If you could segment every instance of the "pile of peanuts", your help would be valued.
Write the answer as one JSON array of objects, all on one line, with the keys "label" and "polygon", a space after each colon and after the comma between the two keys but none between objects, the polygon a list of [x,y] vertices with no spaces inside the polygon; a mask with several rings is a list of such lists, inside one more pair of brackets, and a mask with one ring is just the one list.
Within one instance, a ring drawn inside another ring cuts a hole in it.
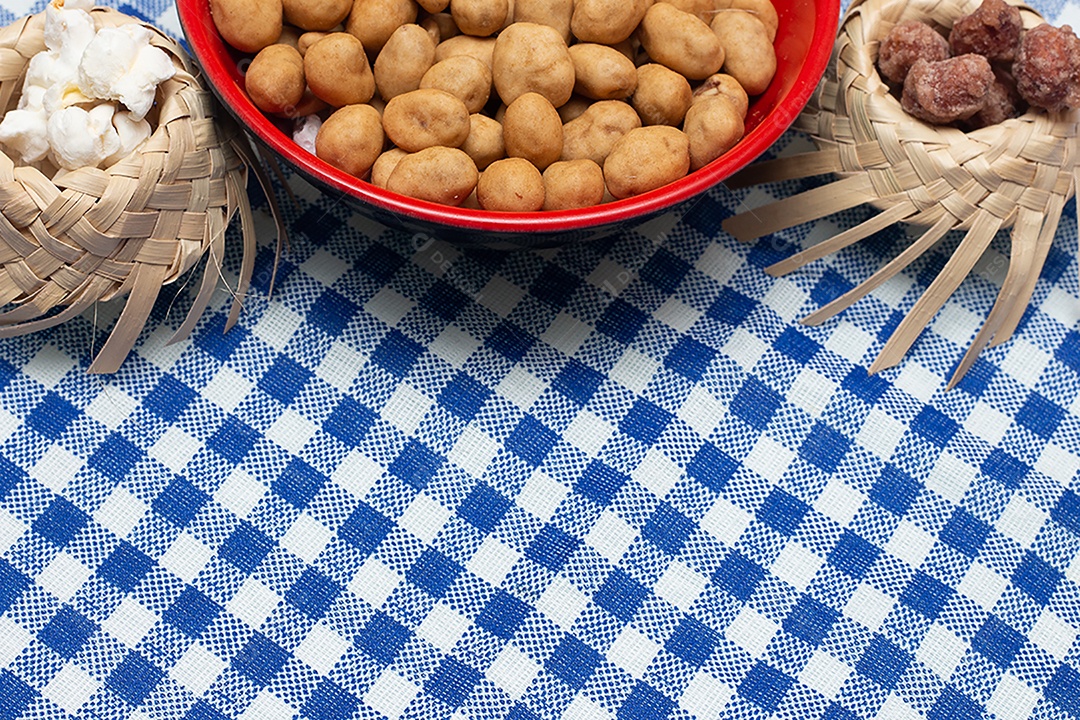
[{"label": "pile of peanuts", "polygon": [[317,122],[314,154],[335,167],[391,191],[432,202],[497,211],[565,210],[637,195],[673,182],[724,154],[742,138],[749,97],[763,92],[775,74],[777,14],[770,0],[210,0],[214,22],[226,42],[244,53],[254,53],[244,79],[252,102],[269,115]]}]

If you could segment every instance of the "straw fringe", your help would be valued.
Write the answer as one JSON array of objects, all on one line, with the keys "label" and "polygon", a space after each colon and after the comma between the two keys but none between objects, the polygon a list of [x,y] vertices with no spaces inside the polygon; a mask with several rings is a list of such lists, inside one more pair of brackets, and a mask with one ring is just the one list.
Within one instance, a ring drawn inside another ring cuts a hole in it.
[{"label": "straw fringe", "polygon": [[[56,168],[19,166],[0,152],[0,304],[10,308],[0,314],[0,337],[16,336],[63,323],[99,302],[126,295],[125,305],[112,332],[88,370],[93,373],[114,373],[130,352],[144,326],[162,286],[180,278],[206,256],[200,288],[187,317],[170,342],[186,338],[209,303],[221,276],[225,230],[237,211],[242,216],[243,259],[229,324],[234,323],[252,275],[255,243],[253,217],[245,190],[249,168],[269,190],[268,182],[242,132],[218,110],[214,97],[200,83],[184,51],[171,39],[147,25],[156,34],[152,42],[170,55],[178,72],[160,87],[153,132],[143,149],[105,169],[85,168],[51,177]],[[0,110],[14,108],[29,59],[44,48],[44,14],[22,18],[0,30]],[[139,21],[109,8],[95,8],[92,14],[98,27],[114,27]],[[283,231],[272,191],[268,192],[279,233]]]},{"label": "straw fringe", "polygon": [[[812,135],[818,151],[757,163],[729,180],[732,188],[836,172],[838,181],[726,219],[724,229],[745,242],[867,202],[881,214],[766,269],[779,276],[852,244],[898,221],[922,226],[928,229],[897,257],[857,287],[808,316],[803,323],[816,325],[832,317],[908,266],[953,228],[967,233],[949,261],[894,332],[869,370],[873,373],[898,363],[930,320],[966,277],[999,229],[1012,228],[1010,266],[992,311],[949,381],[950,389],[964,376],[984,347],[1000,344],[1013,334],[1031,297],[1059,222],[1064,204],[1074,194],[1080,174],[1076,111],[1056,115],[1033,111],[1000,124],[970,132],[926,124],[908,115],[876,71],[877,45],[895,23],[918,18],[944,29],[977,7],[979,0],[855,0],[842,21],[829,70],[794,126]],[[1031,7],[1019,5],[1025,28],[1044,22]]]}]

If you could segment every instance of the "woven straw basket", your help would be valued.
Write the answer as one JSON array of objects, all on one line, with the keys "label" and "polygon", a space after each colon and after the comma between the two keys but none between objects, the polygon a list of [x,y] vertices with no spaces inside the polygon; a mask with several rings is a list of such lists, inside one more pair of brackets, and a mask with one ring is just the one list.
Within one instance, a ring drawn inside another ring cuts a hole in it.
[{"label": "woven straw basket", "polygon": [[[1009,269],[993,309],[951,378],[951,388],[972,365],[983,348],[1006,341],[1015,330],[1030,299],[1059,222],[1063,206],[1074,193],[1080,159],[1076,111],[1059,114],[1032,111],[1000,124],[969,132],[927,124],[907,114],[876,71],[877,45],[896,22],[923,19],[943,30],[978,6],[980,0],[855,0],[842,21],[829,70],[795,126],[813,136],[817,151],[753,165],[728,183],[736,186],[836,172],[838,181],[727,219],[725,229],[743,241],[862,204],[871,204],[880,214],[767,269],[777,276],[847,246],[899,221],[924,227],[924,233],[894,259],[854,289],[805,318],[807,325],[824,322],[905,268],[952,229],[967,231],[953,255],[891,336],[870,369],[871,373],[897,364],[920,333],[971,270],[999,230],[1012,227]],[[1032,8],[1019,5],[1025,28],[1044,22]]]},{"label": "woven straw basket", "polygon": [[[56,325],[90,308],[94,303],[127,295],[127,300],[111,334],[90,366],[90,372],[114,372],[131,350],[163,285],[175,281],[208,255],[200,290],[174,341],[187,336],[209,302],[221,276],[225,229],[238,210],[242,217],[244,256],[228,326],[235,322],[253,268],[255,236],[246,185],[249,167],[264,179],[246,141],[236,127],[219,120],[214,99],[193,74],[184,50],[154,28],[154,44],[171,56],[178,73],[160,86],[157,105],[149,117],[154,132],[141,150],[105,169],[84,168],[63,175],[55,182],[38,168],[18,165],[0,151],[0,305],[8,306],[0,315],[0,337],[13,336]],[[44,13],[22,19],[0,30],[0,108],[11,109],[16,105],[29,59],[44,48]],[[115,10],[96,7],[92,14],[98,28],[140,22]]]}]

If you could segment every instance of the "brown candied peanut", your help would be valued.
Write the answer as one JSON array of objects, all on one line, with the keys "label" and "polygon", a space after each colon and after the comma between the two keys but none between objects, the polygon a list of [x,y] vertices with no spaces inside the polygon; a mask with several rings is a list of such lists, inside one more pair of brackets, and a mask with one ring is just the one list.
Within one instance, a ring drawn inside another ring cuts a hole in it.
[{"label": "brown candied peanut", "polygon": [[386,188],[389,177],[400,159],[408,155],[407,151],[394,147],[382,153],[375,161],[371,169],[370,183],[379,187]]},{"label": "brown candied peanut", "polygon": [[452,0],[450,7],[451,16],[462,33],[473,36],[482,37],[491,36],[502,28],[510,10],[508,0]]},{"label": "brown candied peanut", "polygon": [[1029,104],[1053,112],[1060,112],[1070,108],[1080,107],[1080,41],[1068,24],[1058,28],[1043,23],[1027,31],[1024,35],[1012,69],[1020,96]]},{"label": "brown candied peanut", "polygon": [[638,82],[637,87],[631,99],[632,105],[640,117],[643,125],[666,125],[677,126],[681,124],[692,101],[693,96],[690,85],[684,76],[660,64],[650,63],[637,68]]},{"label": "brown candied peanut", "polygon": [[299,37],[303,34],[301,30],[290,25],[283,26],[281,34],[274,44],[284,44],[289,45],[299,50]]},{"label": "brown candied peanut", "polygon": [[909,71],[904,83],[901,101],[904,110],[913,116],[930,123],[945,124],[969,118],[983,107],[990,87],[994,81],[994,75],[988,61],[980,55],[968,54],[931,63],[921,59],[916,61]]},{"label": "brown candied peanut", "polygon": [[656,189],[685,176],[690,166],[689,140],[683,132],[669,126],[658,125],[633,129],[619,139],[604,162],[603,171],[607,189],[615,198],[620,199],[637,195]]},{"label": "brown candied peanut", "polygon": [[375,60],[373,71],[375,83],[381,97],[387,101],[397,96],[419,88],[422,77],[434,63],[435,45],[428,33],[418,24],[407,24],[401,26],[394,31]]},{"label": "brown candied peanut", "polygon": [[778,29],[779,21],[777,12],[771,0],[733,0],[728,7],[732,9],[740,9],[751,13],[765,26],[770,42],[774,41]]},{"label": "brown candied peanut", "polygon": [[994,72],[995,79],[988,91],[983,107],[967,121],[966,126],[975,129],[995,125],[1022,114],[1025,104],[1017,91],[1015,79],[1007,72],[995,67]]},{"label": "brown candied peanut", "polygon": [[680,73],[690,80],[701,80],[719,71],[725,60],[726,49],[719,34],[710,29],[709,25],[694,15],[684,12],[665,2],[657,2],[648,9],[638,29],[638,36],[644,49],[652,60]]},{"label": "brown candied peanut", "polygon": [[303,59],[295,48],[284,44],[272,44],[259,51],[252,60],[245,76],[245,88],[256,106],[265,112],[286,115],[292,113],[303,98],[305,88]]},{"label": "brown candied peanut", "polygon": [[372,53],[378,53],[395,30],[402,25],[416,22],[418,14],[418,4],[413,0],[354,0],[352,9],[346,21],[346,31],[360,39],[365,49]]},{"label": "brown candied peanut", "polygon": [[373,97],[375,89],[375,80],[362,43],[353,35],[346,33],[331,33],[309,47],[303,58],[303,68],[309,87],[316,96],[335,107],[367,102]]},{"label": "brown candied peanut", "polygon": [[713,13],[715,9],[713,0],[656,0],[669,3],[682,11],[695,15],[707,23],[711,20]]},{"label": "brown candied peanut", "polygon": [[903,83],[907,73],[916,60],[921,59],[932,62],[948,58],[950,54],[948,41],[928,24],[917,20],[911,20],[895,24],[879,45],[878,58],[878,67],[881,75],[892,82]]},{"label": "brown candied peanut", "polygon": [[308,49],[318,41],[327,36],[328,33],[319,31],[304,32],[298,37],[296,46],[301,55],[305,55]]},{"label": "brown candied peanut", "polygon": [[574,66],[575,80],[574,92],[591,99],[600,100],[622,99],[628,97],[633,93],[637,83],[637,71],[632,61],[616,50],[608,46],[590,43],[578,43],[569,47],[569,52]]},{"label": "brown candied peanut", "polygon": [[593,104],[590,99],[577,95],[572,95],[568,101],[558,108],[559,115],[564,124],[578,117],[582,114]]},{"label": "brown candied peanut", "polygon": [[711,26],[724,48],[725,53],[723,72],[735,78],[749,95],[758,95],[767,88],[776,71],[776,54],[764,25],[755,15],[743,10],[728,9],[717,14]]},{"label": "brown candied peanut", "polygon": [[493,55],[496,39],[492,37],[484,38],[479,38],[467,35],[455,35],[437,44],[435,60],[437,63],[449,58],[461,55],[467,55],[483,62],[490,70],[493,66]]},{"label": "brown candied peanut", "polygon": [[1001,0],[984,0],[972,14],[960,18],[955,21],[949,35],[949,44],[952,55],[956,56],[969,53],[981,54],[989,60],[1013,61],[1018,50],[1023,30],[1023,24],[1019,9]]},{"label": "brown candied peanut", "polygon": [[421,20],[420,24],[429,34],[437,46],[442,41],[461,34],[449,13],[439,12],[440,13],[429,14]]},{"label": "brown candied peanut", "polygon": [[316,155],[331,165],[359,178],[365,177],[383,150],[384,136],[378,112],[368,105],[358,104],[343,107],[334,112],[321,126],[316,137]]},{"label": "brown candied peanut", "polygon": [[432,146],[459,147],[469,134],[470,124],[468,111],[463,102],[449,93],[436,89],[418,89],[395,97],[388,101],[382,117],[384,129],[388,138],[399,147],[413,153]]},{"label": "brown candied peanut", "polygon": [[503,139],[503,128],[500,122],[479,113],[470,115],[470,132],[464,143],[459,147],[470,156],[479,170],[483,170],[493,162],[506,156],[505,147]]},{"label": "brown candied peanut", "polygon": [[545,193],[543,210],[565,210],[592,206],[602,203],[605,191],[603,172],[600,166],[588,159],[553,162],[543,173]]},{"label": "brown candied peanut", "polygon": [[334,28],[345,20],[352,8],[352,0],[282,0],[284,17],[285,21],[307,31],[328,31]]},{"label": "brown candied peanut", "polygon": [[533,92],[541,94],[557,107],[566,102],[573,92],[575,80],[574,65],[565,42],[556,29],[546,25],[522,22],[515,23],[500,33],[496,40],[492,57],[492,69],[494,86],[503,102],[509,104],[522,94]]},{"label": "brown candied peanut", "polygon": [[267,46],[275,43],[281,34],[283,25],[283,12],[281,0],[211,0],[210,7],[215,27],[229,45],[243,52],[255,53]]},{"label": "brown candied peanut", "polygon": [[503,120],[503,138],[507,156],[527,159],[542,171],[549,165],[559,159],[563,149],[563,126],[556,110],[545,97],[537,93],[530,92],[520,96],[508,105]]},{"label": "brown candied peanut", "polygon": [[544,206],[545,187],[540,171],[528,160],[510,157],[498,160],[493,163],[481,174],[476,190],[478,202],[482,209],[493,211],[530,212],[539,210]]},{"label": "brown candied peanut", "polygon": [[478,172],[470,157],[458,148],[433,146],[399,159],[387,182],[387,190],[422,200],[453,206],[461,205],[477,186]]},{"label": "brown candied peanut", "polygon": [[463,101],[470,113],[477,113],[484,108],[489,98],[492,85],[492,76],[489,68],[482,62],[471,56],[461,55],[448,58],[435,64],[425,73],[420,82],[420,88],[431,88],[440,89],[450,93]]},{"label": "brown candied peanut", "polygon": [[567,160],[587,158],[601,166],[617,141],[632,129],[641,127],[641,121],[634,108],[622,101],[599,101],[590,106],[582,115],[563,126],[563,151],[560,159]]},{"label": "brown candied peanut", "polygon": [[683,129],[689,141],[691,171],[697,170],[721,156],[733,147],[742,139],[744,132],[743,116],[738,107],[725,96],[717,95],[693,104],[687,113]]},{"label": "brown candied peanut", "polygon": [[575,0],[571,20],[571,32],[579,41],[613,45],[626,40],[640,24],[650,3],[649,0]]},{"label": "brown candied peanut", "polygon": [[741,116],[745,118],[748,111],[749,99],[746,92],[736,79],[729,75],[721,73],[709,77],[699,86],[694,90],[692,102],[696,103],[717,95],[726,97],[733,102],[740,112]]},{"label": "brown candied peanut", "polygon": [[570,28],[574,5],[574,0],[515,0],[514,17],[514,22],[528,22],[550,26],[557,30],[568,44],[571,39],[571,32]]}]

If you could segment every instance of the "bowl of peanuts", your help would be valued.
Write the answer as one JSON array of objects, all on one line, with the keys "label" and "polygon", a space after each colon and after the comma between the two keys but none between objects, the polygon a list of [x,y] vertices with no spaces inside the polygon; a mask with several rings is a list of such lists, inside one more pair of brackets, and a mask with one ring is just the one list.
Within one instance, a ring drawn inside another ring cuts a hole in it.
[{"label": "bowl of peanuts", "polygon": [[178,12],[192,55],[221,103],[263,147],[323,191],[383,224],[471,245],[540,246],[587,239],[637,225],[659,214],[680,211],[769,148],[796,118],[822,77],[833,48],[839,16],[838,0],[301,0],[177,0]]}]

